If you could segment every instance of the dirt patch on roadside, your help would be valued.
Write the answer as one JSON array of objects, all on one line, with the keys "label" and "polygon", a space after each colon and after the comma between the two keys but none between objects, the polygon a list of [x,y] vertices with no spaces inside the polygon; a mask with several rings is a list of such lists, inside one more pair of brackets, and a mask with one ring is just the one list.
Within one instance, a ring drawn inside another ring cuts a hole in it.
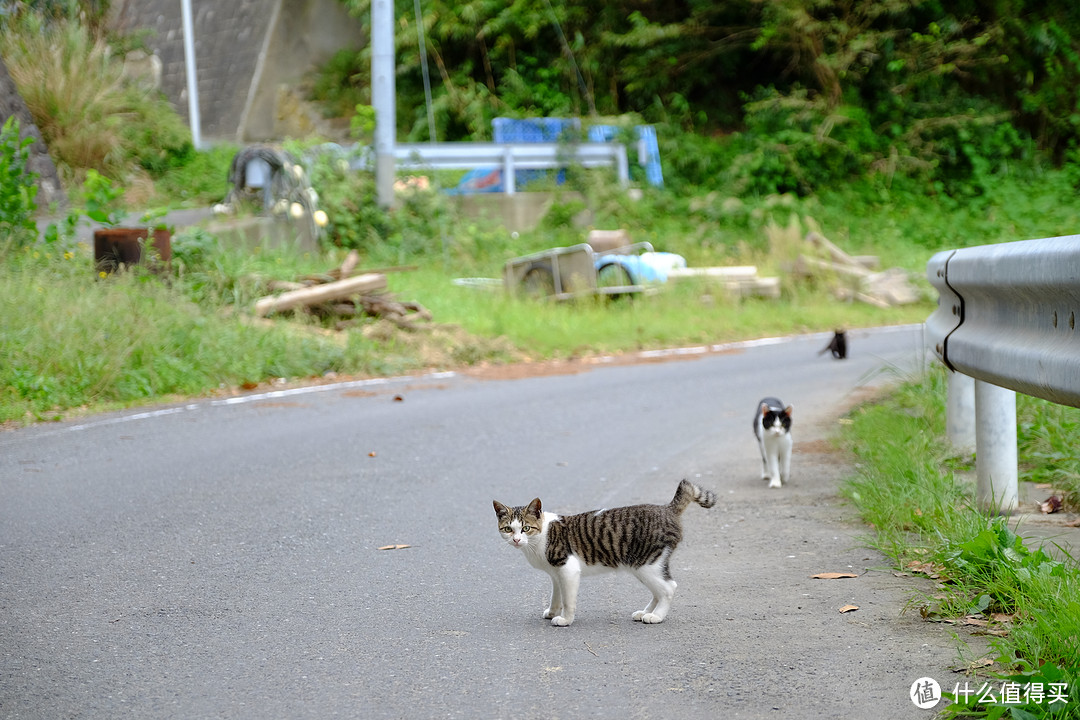
[{"label": "dirt patch on roadside", "polygon": [[627,366],[699,359],[704,354],[683,354],[675,353],[653,354],[629,353],[624,355],[613,355],[533,362],[529,361],[502,365],[481,365],[463,368],[458,372],[469,377],[484,380],[512,380],[536,377],[577,374],[590,371],[599,367]]}]

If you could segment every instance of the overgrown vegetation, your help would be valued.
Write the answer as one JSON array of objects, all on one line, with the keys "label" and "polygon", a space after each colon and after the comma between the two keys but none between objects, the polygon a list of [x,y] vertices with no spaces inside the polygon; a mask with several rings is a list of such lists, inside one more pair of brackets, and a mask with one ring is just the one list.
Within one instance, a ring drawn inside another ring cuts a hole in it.
[{"label": "overgrown vegetation", "polygon": [[20,138],[20,125],[14,117],[9,117],[0,128],[0,259],[10,247],[27,243],[36,237],[37,230],[34,218],[37,187],[28,167],[30,138]]},{"label": "overgrown vegetation", "polygon": [[[887,311],[836,302],[823,288],[787,279],[787,257],[769,242],[779,228],[796,238],[816,227],[852,253],[880,255],[884,267],[901,266],[920,276],[931,253],[941,248],[1073,233],[1080,220],[1074,167],[1054,168],[1039,148],[1070,158],[1059,117],[1057,135],[1028,132],[1026,117],[990,92],[1001,42],[1051,22],[1070,28],[1069,11],[1050,4],[1007,32],[1006,7],[960,22],[926,3],[728,3],[636,9],[600,4],[546,6],[423,3],[430,57],[440,70],[436,99],[439,139],[485,138],[494,115],[581,115],[625,127],[648,121],[658,126],[666,186],[656,189],[636,178],[642,193],[633,200],[602,171],[568,168],[565,185],[549,185],[557,200],[539,227],[519,235],[466,215],[440,190],[457,182],[451,175],[431,174],[433,190],[403,193],[393,212],[379,207],[371,174],[349,169],[348,158],[318,151],[319,139],[299,139],[286,145],[304,164],[330,222],[318,256],[226,248],[204,230],[186,230],[174,238],[172,274],[166,277],[138,272],[95,280],[88,248],[75,243],[75,227],[87,217],[116,221],[124,210],[211,204],[224,199],[233,146],[195,153],[181,121],[157,92],[124,77],[120,61],[137,40],[106,35],[107,2],[12,2],[0,23],[0,49],[68,185],[73,211],[38,237],[24,142],[9,130],[0,146],[7,164],[1,190],[0,323],[6,341],[0,380],[8,385],[0,421],[61,416],[75,407],[146,402],[163,394],[208,392],[247,383],[334,373],[368,373],[514,357],[548,358],[917,320],[929,314],[929,303]],[[683,255],[691,265],[756,264],[762,273],[786,276],[780,301],[733,300],[702,284],[685,284],[634,302],[538,307],[449,283],[457,277],[498,277],[507,258],[583,240],[582,213],[591,227],[627,229],[632,239]],[[434,361],[412,345],[350,331],[333,343],[319,335],[316,320],[254,328],[240,321],[267,278],[287,279],[333,267],[347,248],[360,250],[365,267],[416,266],[419,270],[390,276],[391,290],[428,305],[439,322],[464,328],[448,342],[462,346]],[[370,141],[374,115],[365,103],[367,58],[339,56],[322,75],[327,99],[351,115],[355,140]],[[419,139],[427,125],[402,109],[423,108],[411,7],[398,11],[399,119]],[[1068,42],[1016,53],[1017,63],[1038,51],[1058,69],[1032,71],[1031,93],[1071,92]],[[100,335],[93,325],[102,308],[129,307],[140,322]],[[298,332],[306,339],[296,352],[280,352],[278,334]],[[227,341],[241,348],[232,360],[214,348]],[[1046,452],[1064,452],[1060,439],[1045,438]],[[110,355],[91,362],[72,348]],[[40,323],[77,334],[36,332]],[[195,330],[206,331],[205,346],[193,341]],[[348,2],[364,16],[366,3]]]},{"label": "overgrown vegetation", "polygon": [[[843,444],[858,460],[859,474],[847,483],[844,492],[857,506],[873,533],[869,542],[890,557],[898,570],[935,577],[936,592],[913,603],[927,619],[966,622],[992,629],[995,689],[1002,682],[1033,684],[1067,683],[1068,704],[1022,699],[1009,703],[980,701],[978,697],[958,697],[945,714],[956,717],[1079,718],[1080,710],[1074,698],[1080,679],[1076,663],[1076,649],[1080,644],[1080,563],[1051,545],[1022,540],[1023,527],[1016,529],[1007,518],[987,515],[975,508],[972,489],[961,473],[971,460],[954,455],[944,440],[945,372],[937,370],[920,379],[910,380],[886,400],[857,409],[842,437]],[[1075,460],[1045,449],[1070,436],[1073,444],[1080,411],[1018,395],[1020,423],[1020,459],[1027,479],[1052,479],[1054,486],[1074,499],[1080,486]],[[981,683],[970,681],[973,690]]]},{"label": "overgrown vegetation", "polygon": [[106,39],[81,21],[76,13],[59,17],[24,10],[0,22],[0,52],[66,184],[79,184],[91,168],[131,189],[190,162],[194,155],[189,131],[163,95],[143,81],[126,77],[122,63]]},{"label": "overgrown vegetation", "polygon": [[[433,106],[438,140],[489,139],[492,117],[559,116],[605,121],[624,114],[659,126],[666,173],[698,188],[733,187],[739,195],[792,191],[807,195],[842,181],[880,175],[887,184],[911,181],[922,191],[959,197],[979,196],[998,178],[1031,161],[1037,147],[1056,163],[1072,159],[1080,136],[1077,89],[1080,78],[1080,11],[1072,2],[984,1],[945,4],[923,0],[792,1],[654,4],[589,1],[536,4],[477,0],[465,4],[434,0],[422,6],[423,34],[434,77]],[[415,140],[428,139],[417,17],[411,4],[397,3],[398,114],[402,133]],[[351,104],[369,101],[370,49],[337,57],[318,86],[327,100]],[[676,151],[686,132],[700,138],[703,152],[692,156]],[[342,0],[362,21],[370,17],[370,0]]]}]

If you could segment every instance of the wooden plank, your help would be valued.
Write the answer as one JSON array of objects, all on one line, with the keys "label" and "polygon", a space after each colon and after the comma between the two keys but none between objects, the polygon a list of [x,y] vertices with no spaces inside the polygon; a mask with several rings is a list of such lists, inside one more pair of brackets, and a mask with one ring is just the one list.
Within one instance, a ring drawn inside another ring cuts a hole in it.
[{"label": "wooden plank", "polygon": [[857,260],[845,252],[821,234],[817,232],[811,231],[806,236],[806,242],[825,249],[835,262],[854,267],[859,267],[864,269]]},{"label": "wooden plank", "polygon": [[669,280],[689,278],[707,278],[725,281],[754,279],[757,275],[757,266],[717,266],[715,267],[705,267],[673,268],[668,271],[667,276]]},{"label": "wooden plank", "polygon": [[306,288],[286,292],[276,296],[263,297],[255,303],[255,314],[260,317],[301,307],[315,305],[386,289],[387,284],[385,275],[372,273],[368,273],[354,277]]},{"label": "wooden plank", "polygon": [[801,274],[812,275],[814,269],[827,271],[858,278],[867,278],[873,274],[863,266],[855,264],[844,264],[822,260],[804,255],[800,255],[796,262],[795,271]]},{"label": "wooden plank", "polygon": [[339,279],[344,279],[350,277],[352,273],[356,268],[359,262],[359,254],[354,248],[348,254],[338,270]]}]

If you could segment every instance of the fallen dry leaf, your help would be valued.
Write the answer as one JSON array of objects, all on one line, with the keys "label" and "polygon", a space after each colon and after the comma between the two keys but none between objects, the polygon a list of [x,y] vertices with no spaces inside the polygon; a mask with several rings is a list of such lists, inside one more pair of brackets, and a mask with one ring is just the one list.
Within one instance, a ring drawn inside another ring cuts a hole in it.
[{"label": "fallen dry leaf", "polygon": [[1000,628],[992,628],[973,631],[973,634],[978,635],[982,635],[998,637],[1008,637],[1011,631],[1007,628],[1002,627]]},{"label": "fallen dry leaf", "polygon": [[924,574],[931,579],[938,579],[941,577],[940,573],[944,571],[944,567],[930,562],[910,561],[905,566],[906,569],[914,573]]},{"label": "fallen dry leaf", "polygon": [[386,545],[376,548],[379,550],[397,550],[412,547],[408,544],[392,544],[390,545]]},{"label": "fallen dry leaf", "polygon": [[250,390],[254,389],[258,387],[258,383],[249,381],[241,383],[241,388],[245,390]]},{"label": "fallen dry leaf", "polygon": [[370,457],[376,457],[376,452],[374,451],[372,451],[368,453],[369,458]]},{"label": "fallen dry leaf", "polygon": [[991,667],[996,661],[990,656],[984,656],[965,665],[952,668],[953,672],[958,672],[968,673],[982,668]]},{"label": "fallen dry leaf", "polygon": [[859,574],[840,572],[825,572],[810,576],[814,579],[830,579],[853,578],[857,578]]},{"label": "fallen dry leaf", "polygon": [[849,604],[842,607],[839,610],[840,613],[846,613],[860,609],[859,606]]},{"label": "fallen dry leaf", "polygon": [[1062,509],[1062,500],[1058,495],[1053,495],[1048,498],[1039,504],[1040,511],[1044,514],[1049,514],[1057,512]]},{"label": "fallen dry leaf", "polygon": [[403,402],[404,398],[400,395],[396,395],[392,398],[394,402]]}]

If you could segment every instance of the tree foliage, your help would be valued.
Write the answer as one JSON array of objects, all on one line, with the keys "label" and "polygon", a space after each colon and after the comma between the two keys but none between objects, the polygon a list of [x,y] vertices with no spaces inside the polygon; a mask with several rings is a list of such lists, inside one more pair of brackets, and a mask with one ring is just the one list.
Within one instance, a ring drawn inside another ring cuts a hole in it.
[{"label": "tree foliage", "polygon": [[[423,34],[432,75],[437,140],[488,139],[494,116],[612,116],[630,113],[646,121],[701,135],[735,133],[726,160],[736,160],[731,179],[747,191],[788,190],[803,192],[853,174],[877,173],[887,181],[897,176],[925,178],[937,190],[977,193],[986,178],[1029,156],[1036,146],[1058,162],[1068,157],[1080,140],[1080,5],[1070,0],[961,0],[756,0],[660,2],[656,0],[543,0],[539,3],[520,0],[420,0]],[[398,129],[412,140],[428,136],[414,2],[396,1]],[[370,75],[368,54],[339,58],[338,80],[357,91],[348,100],[363,99]],[[370,18],[370,0],[341,0],[360,19]]]}]

